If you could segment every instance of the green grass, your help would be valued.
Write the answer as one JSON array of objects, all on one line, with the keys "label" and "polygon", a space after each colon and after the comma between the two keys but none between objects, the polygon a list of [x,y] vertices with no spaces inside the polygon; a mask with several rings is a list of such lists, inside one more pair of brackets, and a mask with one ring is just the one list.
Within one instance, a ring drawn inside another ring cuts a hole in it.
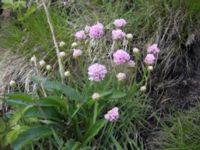
[{"label": "green grass", "polygon": [[198,106],[190,111],[189,111],[182,113],[178,113],[177,115],[167,118],[161,123],[162,125],[161,132],[160,130],[157,134],[157,138],[155,138],[156,144],[159,150],[199,150],[200,148],[200,136],[199,132],[200,128],[200,117],[199,119],[200,111],[199,106]]},{"label": "green grass", "polygon": [[[128,27],[130,32],[134,32],[135,38],[135,42],[139,43],[141,48],[149,41],[149,37],[155,37],[157,33],[161,28],[160,24],[166,24],[161,20],[166,20],[170,13],[176,10],[180,9],[186,18],[184,20],[193,21],[199,14],[195,12],[199,8],[199,3],[194,0],[194,2],[187,3],[177,0],[172,1],[166,0],[163,1],[159,0],[141,0],[131,1],[133,0],[126,1],[120,0],[116,2],[103,0],[99,1],[95,0],[86,2],[82,1],[68,3],[71,5],[65,7],[61,6],[58,2],[52,4],[53,8],[50,9],[52,21],[56,32],[56,36],[59,42],[61,39],[67,43],[67,48],[65,49],[70,49],[70,44],[73,40],[70,35],[73,35],[76,30],[83,28],[85,24],[92,24],[96,21],[99,21],[105,24],[110,25],[111,21],[117,18],[124,18],[128,20]],[[39,53],[44,57],[48,57],[45,55],[54,56],[54,52],[53,48],[52,41],[44,12],[41,7],[38,10],[28,15],[31,17],[26,17],[22,20],[18,21],[14,20],[9,21],[1,31],[3,34],[2,38],[0,38],[0,42],[3,47],[13,48],[13,50],[23,54],[29,57],[33,54],[37,54]],[[22,12],[18,12],[20,16]],[[148,37],[145,37],[146,34]]]}]

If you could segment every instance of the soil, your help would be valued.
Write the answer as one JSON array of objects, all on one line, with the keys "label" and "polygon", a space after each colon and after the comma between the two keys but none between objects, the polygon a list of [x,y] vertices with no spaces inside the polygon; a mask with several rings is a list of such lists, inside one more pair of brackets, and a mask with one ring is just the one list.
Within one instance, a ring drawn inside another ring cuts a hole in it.
[{"label": "soil", "polygon": [[[199,104],[200,100],[200,41],[197,37],[189,46],[187,49],[188,50],[187,57],[190,64],[190,72],[186,72],[186,66],[187,64],[182,61],[182,64],[178,66],[178,70],[174,72],[172,70],[169,78],[164,79],[160,76],[161,72],[159,70],[155,70],[155,72],[150,80],[151,86],[150,91],[150,98],[151,102],[152,112],[156,112],[157,116],[161,120],[162,120],[178,112],[185,112],[191,110]],[[160,132],[160,126],[156,118],[153,117],[148,120],[149,125],[145,130],[144,128],[143,136],[145,140],[146,146],[148,150],[152,150],[159,149],[158,145],[156,143],[156,139],[162,139],[162,132]],[[172,78],[177,76],[179,78]]]},{"label": "soil", "polygon": [[187,61],[180,59],[181,63],[177,64],[173,64],[176,65],[176,71],[172,66],[169,77],[163,78],[160,75],[161,73],[159,69],[154,71],[156,72],[152,75],[151,82],[151,89],[150,96],[153,110],[157,112],[160,111],[161,115],[175,112],[178,111],[184,111],[196,106],[200,99],[200,42],[199,38],[196,38],[187,48],[183,48],[182,51],[188,50],[187,51],[186,55]]}]

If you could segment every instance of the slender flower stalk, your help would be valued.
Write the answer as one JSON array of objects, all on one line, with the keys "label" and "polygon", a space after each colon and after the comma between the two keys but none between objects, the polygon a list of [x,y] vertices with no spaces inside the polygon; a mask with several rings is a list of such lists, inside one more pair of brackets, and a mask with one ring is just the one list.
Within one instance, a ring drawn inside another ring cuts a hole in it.
[{"label": "slender flower stalk", "polygon": [[58,45],[57,41],[56,40],[54,29],[53,25],[52,25],[50,17],[47,6],[46,7],[45,0],[42,0],[42,4],[44,8],[47,19],[50,29],[51,33],[55,48],[58,61],[59,67],[59,71],[61,78],[62,82],[64,82],[64,68],[60,57],[59,56],[60,51]]},{"label": "slender flower stalk", "polygon": [[[38,68],[38,65],[36,56],[34,54],[33,58],[32,56],[30,60],[32,62],[35,68],[36,72],[37,75],[40,76],[41,76],[41,74]],[[40,85],[42,89],[43,93],[45,97],[47,96],[46,92],[42,83],[40,83]],[[46,63],[44,65],[47,63],[43,62],[41,63]],[[44,61],[44,60],[43,59],[43,61]],[[40,64],[40,63],[39,62],[39,64]]]}]

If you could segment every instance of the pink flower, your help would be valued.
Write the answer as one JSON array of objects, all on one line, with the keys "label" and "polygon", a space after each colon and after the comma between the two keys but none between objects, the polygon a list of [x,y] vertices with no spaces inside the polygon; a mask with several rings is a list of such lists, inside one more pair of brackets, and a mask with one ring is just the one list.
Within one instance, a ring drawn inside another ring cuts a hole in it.
[{"label": "pink flower", "polygon": [[117,27],[122,27],[126,25],[127,23],[125,19],[117,19],[114,21],[114,25]]},{"label": "pink flower", "polygon": [[102,37],[104,33],[103,29],[103,25],[101,23],[97,22],[98,23],[90,27],[89,32],[89,34],[90,38],[94,39],[98,39]]},{"label": "pink flower", "polygon": [[114,63],[118,65],[128,62],[130,59],[130,55],[125,51],[121,49],[117,50],[113,55]]},{"label": "pink flower", "polygon": [[113,30],[112,33],[112,39],[115,40],[121,40],[125,37],[125,33],[120,29],[115,29],[117,30]]},{"label": "pink flower", "polygon": [[89,80],[96,81],[100,81],[104,79],[106,74],[107,74],[107,70],[105,66],[97,63],[94,64],[90,66],[89,66],[88,70]]},{"label": "pink flower", "polygon": [[73,57],[76,58],[82,55],[82,51],[79,49],[74,49],[73,52]]},{"label": "pink flower", "polygon": [[84,30],[82,30],[75,33],[76,40],[77,39],[78,40],[82,40],[86,39],[86,36]]},{"label": "pink flower", "polygon": [[115,107],[113,108],[107,112],[104,116],[105,119],[111,122],[112,122],[116,121],[119,117],[119,111],[118,113],[119,108],[117,107]]},{"label": "pink flower", "polygon": [[154,55],[152,54],[147,54],[147,55],[144,60],[144,62],[149,65],[150,65],[154,64],[156,59]]},{"label": "pink flower", "polygon": [[158,48],[158,44],[153,44],[147,48],[147,52],[149,53],[156,54],[160,52],[160,49]]}]

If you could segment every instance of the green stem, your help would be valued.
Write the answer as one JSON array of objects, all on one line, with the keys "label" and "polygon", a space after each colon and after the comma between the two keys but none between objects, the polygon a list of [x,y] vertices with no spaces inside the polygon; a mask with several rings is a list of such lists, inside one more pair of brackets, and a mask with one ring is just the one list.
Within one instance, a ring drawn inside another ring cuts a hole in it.
[{"label": "green stem", "polygon": [[98,109],[98,102],[95,102],[94,109],[93,122],[94,125],[96,122]]}]

